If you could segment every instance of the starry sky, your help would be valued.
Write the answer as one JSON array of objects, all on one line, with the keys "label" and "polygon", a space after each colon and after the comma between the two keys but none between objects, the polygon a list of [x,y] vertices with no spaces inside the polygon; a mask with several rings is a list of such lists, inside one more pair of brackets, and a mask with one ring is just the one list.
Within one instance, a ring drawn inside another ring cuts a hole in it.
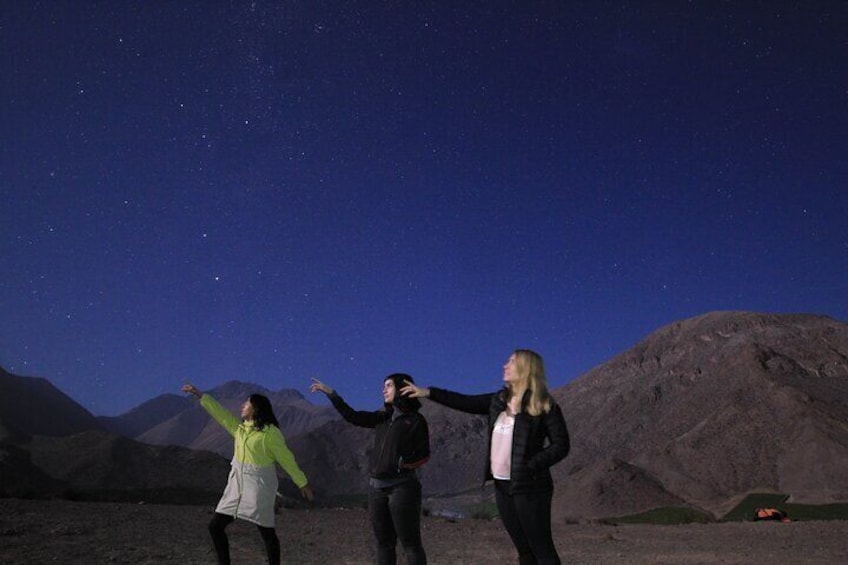
[{"label": "starry sky", "polygon": [[383,376],[408,371],[419,383],[485,393],[500,386],[502,365],[514,348],[529,347],[544,355],[551,387],[559,387],[629,348],[662,325],[715,310],[809,312],[848,321],[848,201],[845,133],[848,129],[848,3],[841,1],[570,1],[544,2],[226,1],[58,1],[0,2],[0,265],[0,366],[17,375],[44,377],[96,415],[117,415],[162,393],[177,393],[186,379],[204,389],[235,379],[308,393],[309,376],[319,376],[360,409],[378,408]]}]

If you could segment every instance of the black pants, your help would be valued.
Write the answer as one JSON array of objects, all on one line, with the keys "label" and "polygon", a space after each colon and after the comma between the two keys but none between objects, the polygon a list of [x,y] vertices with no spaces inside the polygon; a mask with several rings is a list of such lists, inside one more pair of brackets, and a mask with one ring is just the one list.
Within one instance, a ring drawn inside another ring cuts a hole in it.
[{"label": "black pants", "polygon": [[408,565],[426,565],[427,561],[420,534],[421,502],[421,484],[415,477],[395,486],[384,488],[369,487],[369,509],[370,519],[377,546],[378,565],[395,565],[397,561],[396,546],[398,539],[403,547]]},{"label": "black pants", "polygon": [[553,491],[536,493],[514,494],[509,493],[510,482],[495,480],[496,504],[503,523],[518,552],[520,565],[560,565],[560,560],[553,541],[551,527],[551,507]]},{"label": "black pants", "polygon": [[[218,513],[215,514],[208,526],[211,536],[219,565],[230,565],[229,543],[225,528],[234,521],[234,517]],[[257,525],[266,549],[267,558],[270,565],[280,565],[280,547],[279,540],[273,527],[263,527]]]}]

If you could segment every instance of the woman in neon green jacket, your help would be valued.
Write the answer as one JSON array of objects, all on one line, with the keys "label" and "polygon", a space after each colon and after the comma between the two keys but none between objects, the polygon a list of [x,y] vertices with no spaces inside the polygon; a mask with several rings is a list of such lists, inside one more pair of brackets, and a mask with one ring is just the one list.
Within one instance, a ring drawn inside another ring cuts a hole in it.
[{"label": "woman in neon green jacket", "polygon": [[268,398],[258,394],[251,395],[241,406],[241,419],[237,418],[208,394],[204,394],[189,382],[182,387],[183,392],[192,394],[200,399],[201,406],[223,427],[234,437],[234,454],[227,484],[209,526],[219,565],[230,565],[228,538],[224,529],[237,518],[251,522],[257,525],[265,545],[269,564],[276,565],[280,564],[280,544],[274,528],[274,505],[278,482],[274,463],[279,464],[299,488],[305,499],[312,500],[313,495],[305,475],[299,468],[293,455],[287,446]]}]

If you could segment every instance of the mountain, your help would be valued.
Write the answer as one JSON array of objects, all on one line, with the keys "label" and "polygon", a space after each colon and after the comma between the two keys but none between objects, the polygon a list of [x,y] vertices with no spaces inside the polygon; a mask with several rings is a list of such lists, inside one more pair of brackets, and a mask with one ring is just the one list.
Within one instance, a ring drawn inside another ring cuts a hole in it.
[{"label": "mountain", "polygon": [[0,422],[10,428],[32,434],[52,436],[64,436],[90,430],[102,429],[100,425],[93,415],[45,379],[13,375],[0,368]]},{"label": "mountain", "polygon": [[[368,476],[367,462],[373,440],[373,431],[355,427],[343,422],[332,406],[316,406],[307,401],[300,392],[290,389],[272,391],[255,384],[238,381],[231,381],[207,391],[229,410],[238,414],[241,405],[251,393],[265,394],[271,401],[283,432],[300,465],[322,496],[330,498],[365,493]],[[232,455],[233,444],[231,436],[207,415],[196,400],[170,395],[164,395],[144,403],[119,417],[99,420],[110,430],[116,432],[134,432],[134,435],[124,434],[141,442],[154,445],[173,445],[211,451],[229,459]],[[455,412],[431,403],[425,403],[424,412],[430,424],[433,456],[422,472],[422,480],[426,484],[428,493],[438,495],[450,494],[480,484],[485,445],[478,440],[485,428],[484,420]]]},{"label": "mountain", "polygon": [[848,325],[830,318],[811,315],[779,315],[744,312],[714,312],[663,327],[623,353],[554,392],[563,405],[573,441],[572,454],[554,470],[557,487],[557,514],[564,519],[637,512],[663,505],[685,503],[720,515],[739,497],[751,491],[787,493],[798,503],[823,503],[848,500],[848,358]]},{"label": "mountain", "polygon": [[174,446],[166,447],[148,445],[104,431],[89,431],[62,438],[34,435],[29,446],[32,464],[51,477],[68,485],[66,496],[91,500],[139,500],[164,503],[211,503],[217,500],[225,484],[229,471],[229,462],[217,454]]},{"label": "mountain", "polygon": [[108,417],[102,416],[96,418],[103,428],[126,437],[135,437],[154,427],[160,423],[173,417],[192,406],[190,400],[183,396],[172,394],[165,394],[143,403],[120,416]]},{"label": "mountain", "polygon": [[[108,429],[147,444],[160,445],[174,445],[211,451],[231,459],[233,447],[232,437],[219,425],[210,418],[196,400],[174,395],[164,395],[145,403],[118,417],[101,421]],[[292,389],[272,391],[258,385],[237,381],[230,381],[207,392],[225,407],[235,414],[240,413],[240,407],[251,394],[256,393],[266,395],[271,402],[283,433],[287,438],[310,431],[329,421],[339,418],[336,411],[329,406],[316,406],[307,401],[301,393]]]},{"label": "mountain", "polygon": [[[713,312],[662,327],[625,352],[552,392],[564,409],[572,440],[572,452],[553,469],[555,484],[554,519],[561,522],[625,515],[668,505],[689,506],[720,516],[749,492],[777,492],[790,495],[793,502],[817,504],[848,501],[848,367],[848,324],[819,315]],[[178,398],[156,398],[109,422],[135,432],[146,444],[105,432],[98,421],[43,379],[26,379],[1,372],[0,379],[0,493],[23,492],[31,496],[57,489],[94,496],[127,496],[136,489],[152,496],[167,492],[186,493],[199,484],[210,493],[218,491],[226,477],[226,460],[210,451],[229,456],[233,441],[191,399],[184,408]],[[331,407],[315,407],[295,391],[271,392],[251,384],[234,381],[209,391],[234,412],[251,392],[260,392],[270,397],[293,452],[318,493],[326,502],[338,497],[360,496],[366,491],[368,454],[372,448],[373,432],[343,423]],[[480,489],[487,429],[483,417],[462,414],[424,400],[423,411],[430,425],[432,458],[420,471],[425,494],[446,508],[488,498],[492,490]],[[50,423],[29,415],[50,412]],[[191,446],[195,451],[153,443]],[[72,436],[57,432],[76,428]]]},{"label": "mountain", "polygon": [[216,454],[179,447],[164,447],[148,445],[105,431],[94,416],[44,379],[17,376],[0,369],[0,496],[42,498],[61,497],[179,503],[213,503],[220,494],[229,471],[228,461]]}]

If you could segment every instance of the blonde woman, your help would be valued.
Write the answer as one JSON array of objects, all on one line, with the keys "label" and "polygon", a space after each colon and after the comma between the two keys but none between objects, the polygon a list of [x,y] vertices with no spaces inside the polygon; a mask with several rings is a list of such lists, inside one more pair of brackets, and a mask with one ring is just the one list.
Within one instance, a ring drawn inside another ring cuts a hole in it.
[{"label": "blonde woman", "polygon": [[548,391],[543,360],[536,352],[520,348],[510,356],[503,369],[504,386],[499,392],[477,395],[466,395],[434,387],[427,388],[408,383],[400,389],[401,394],[415,398],[426,397],[435,402],[463,412],[488,416],[488,452],[484,480],[494,480],[497,507],[503,523],[517,550],[520,564],[561,564],[551,533],[551,505],[554,486],[549,468],[564,458],[570,450],[570,439],[562,411]]}]

